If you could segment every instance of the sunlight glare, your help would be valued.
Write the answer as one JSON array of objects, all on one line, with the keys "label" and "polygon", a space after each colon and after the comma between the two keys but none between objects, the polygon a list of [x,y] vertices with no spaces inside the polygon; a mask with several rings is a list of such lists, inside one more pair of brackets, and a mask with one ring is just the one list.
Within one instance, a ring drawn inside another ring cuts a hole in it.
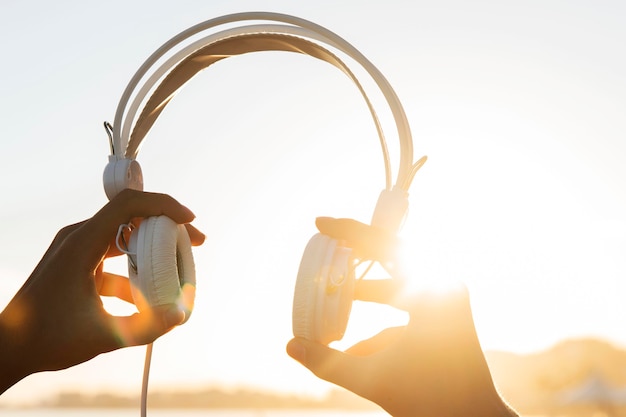
[{"label": "sunlight glare", "polygon": [[424,269],[421,264],[419,258],[414,255],[417,251],[418,245],[405,237],[400,244],[398,248],[396,265],[398,277],[404,281],[404,295],[410,299],[417,295],[423,294],[444,295],[451,292],[456,292],[464,288],[465,284],[460,280],[447,274],[439,274],[436,276],[428,276],[424,274]]}]

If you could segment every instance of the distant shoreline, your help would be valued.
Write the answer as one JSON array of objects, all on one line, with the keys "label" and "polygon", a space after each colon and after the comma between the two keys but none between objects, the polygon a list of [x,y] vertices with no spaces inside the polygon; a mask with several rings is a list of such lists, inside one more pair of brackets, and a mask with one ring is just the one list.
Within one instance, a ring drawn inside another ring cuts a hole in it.
[{"label": "distant shoreline", "polygon": [[[321,398],[257,391],[249,389],[243,389],[228,391],[212,388],[208,389],[183,391],[156,391],[149,394],[148,402],[150,409],[195,409],[270,410],[324,409],[364,411],[371,410],[381,410],[378,406],[349,392],[336,390]],[[29,404],[0,406],[0,410],[5,409],[35,409],[39,408],[56,409],[120,409],[135,408],[139,406],[140,400],[138,396],[127,396],[116,393],[109,393],[87,394],[74,391],[63,391],[47,399]]]}]

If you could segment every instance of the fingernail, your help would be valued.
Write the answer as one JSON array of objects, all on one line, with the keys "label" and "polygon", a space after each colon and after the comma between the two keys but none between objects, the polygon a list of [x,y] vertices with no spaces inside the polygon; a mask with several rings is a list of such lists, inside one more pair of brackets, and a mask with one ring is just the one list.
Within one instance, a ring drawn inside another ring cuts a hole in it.
[{"label": "fingernail", "polygon": [[306,347],[300,341],[296,339],[292,339],[287,346],[287,353],[294,359],[304,364],[306,360]]}]

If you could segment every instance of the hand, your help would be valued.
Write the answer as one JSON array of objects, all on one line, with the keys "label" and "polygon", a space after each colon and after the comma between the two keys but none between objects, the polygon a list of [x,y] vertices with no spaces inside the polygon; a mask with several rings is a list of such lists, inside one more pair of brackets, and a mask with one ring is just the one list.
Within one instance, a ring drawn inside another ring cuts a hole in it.
[{"label": "hand", "polygon": [[99,354],[128,346],[150,343],[184,320],[184,313],[173,306],[140,312],[127,317],[112,316],[104,310],[100,295],[113,296],[132,302],[129,279],[102,271],[104,259],[120,254],[114,242],[119,225],[129,223],[132,219],[165,214],[179,224],[186,224],[192,243],[196,245],[203,243],[204,235],[187,223],[195,219],[192,212],[167,195],[124,190],[89,220],[63,228],[57,235],[32,274],[0,315],[0,394],[27,375],[37,372],[64,369],[91,359]]},{"label": "hand", "polygon": [[[402,282],[397,279],[357,281],[355,299],[387,304],[409,312],[409,323],[405,326],[387,329],[370,339],[361,342],[344,352],[300,338],[292,339],[287,346],[287,352],[319,377],[343,387],[377,404],[393,416],[406,417],[511,416],[515,414],[498,395],[475,330],[467,290],[459,288],[448,293],[423,293],[410,295],[403,292]],[[396,242],[394,237],[381,230],[347,219],[320,218],[317,222],[318,229],[331,237],[346,240],[357,254],[384,262],[389,261]]]}]

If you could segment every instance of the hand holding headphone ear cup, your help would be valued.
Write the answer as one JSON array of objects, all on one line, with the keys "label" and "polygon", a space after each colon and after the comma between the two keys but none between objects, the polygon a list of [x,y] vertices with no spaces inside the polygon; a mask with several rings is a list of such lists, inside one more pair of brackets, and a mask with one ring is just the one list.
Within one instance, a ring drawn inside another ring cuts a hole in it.
[{"label": "hand holding headphone ear cup", "polygon": [[193,310],[196,283],[195,268],[191,247],[190,238],[184,225],[179,225],[166,216],[156,216],[143,219],[140,225],[131,236],[129,247],[129,251],[132,255],[129,261],[129,274],[133,299],[139,311],[149,308],[170,305],[175,305],[185,313],[185,322]]},{"label": "hand holding headphone ear cup", "polygon": [[322,234],[316,234],[311,239],[305,249],[299,268],[294,294],[292,317],[293,334],[297,337],[301,337],[324,344],[341,339],[345,332],[352,305],[354,290],[354,269],[352,263],[351,250],[338,244],[336,240]]}]

